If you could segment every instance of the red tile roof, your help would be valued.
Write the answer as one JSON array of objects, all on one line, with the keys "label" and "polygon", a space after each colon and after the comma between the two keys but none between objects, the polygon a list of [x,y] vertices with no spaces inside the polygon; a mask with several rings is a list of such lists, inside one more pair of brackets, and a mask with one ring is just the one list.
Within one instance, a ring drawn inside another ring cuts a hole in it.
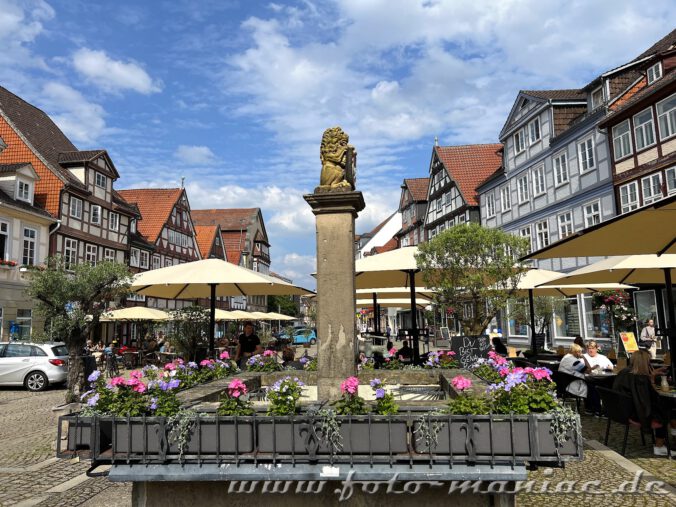
[{"label": "red tile roof", "polygon": [[194,226],[197,244],[203,259],[208,259],[211,253],[218,226],[216,225],[196,225]]},{"label": "red tile roof", "polygon": [[119,190],[118,193],[129,203],[137,206],[142,216],[141,220],[138,223],[138,231],[143,235],[148,238],[150,242],[155,243],[169,218],[172,210],[181,196],[184,190],[180,188],[173,188],[171,189],[133,189]]},{"label": "red tile roof", "polygon": [[375,252],[378,254],[390,251],[396,249],[398,244],[396,238],[391,238],[388,242],[381,246],[374,247]]},{"label": "red tile roof", "polygon": [[451,179],[456,182],[463,197],[469,206],[478,206],[476,187],[489,176],[495,172],[502,162],[500,152],[502,144],[481,144],[479,145],[449,146],[436,146],[435,149],[439,158],[444,165]]},{"label": "red tile roof", "polygon": [[211,209],[191,210],[192,219],[195,224],[204,225],[220,225],[222,231],[239,231],[247,228],[250,224],[254,222],[259,211],[259,208],[236,208],[232,209]]},{"label": "red tile roof", "polygon": [[427,201],[427,195],[429,184],[429,177],[423,178],[416,178],[404,179],[405,184],[409,190],[412,196],[413,200],[417,202],[422,201]]},{"label": "red tile roof", "polygon": [[222,231],[221,235],[228,262],[237,265],[240,263],[242,250],[244,248],[246,231],[241,232],[239,231]]}]

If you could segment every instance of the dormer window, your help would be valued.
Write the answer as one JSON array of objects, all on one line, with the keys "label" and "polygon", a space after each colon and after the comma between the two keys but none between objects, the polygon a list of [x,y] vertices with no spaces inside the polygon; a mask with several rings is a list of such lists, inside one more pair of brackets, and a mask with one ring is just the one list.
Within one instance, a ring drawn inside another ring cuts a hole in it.
[{"label": "dormer window", "polygon": [[31,203],[31,188],[30,183],[20,180],[18,180],[17,185],[17,193],[16,198],[23,201]]},{"label": "dormer window", "polygon": [[603,101],[603,87],[599,87],[592,91],[591,96],[591,109],[593,110],[602,105]]},{"label": "dormer window", "polygon": [[662,77],[662,69],[661,62],[659,62],[647,69],[647,81],[649,85],[656,81]]}]

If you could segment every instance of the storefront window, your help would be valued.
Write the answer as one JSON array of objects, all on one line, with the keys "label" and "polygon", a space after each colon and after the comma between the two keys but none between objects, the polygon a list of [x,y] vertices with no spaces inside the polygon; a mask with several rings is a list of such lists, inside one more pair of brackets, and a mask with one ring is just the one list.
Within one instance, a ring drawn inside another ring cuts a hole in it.
[{"label": "storefront window", "polygon": [[556,309],[554,316],[554,328],[556,337],[573,337],[581,334],[581,328],[579,315],[579,305],[576,297],[572,297],[565,300],[562,307]]},{"label": "storefront window", "polygon": [[654,290],[634,291],[634,302],[637,315],[637,324],[638,328],[636,332],[640,333],[645,324],[649,319],[653,319],[656,327],[660,326],[659,319],[657,313],[657,308],[656,295]]},{"label": "storefront window", "polygon": [[17,330],[17,340],[29,340],[31,336],[32,318],[32,310],[28,309],[18,309],[17,312],[16,324],[18,329]]},{"label": "storefront window", "polygon": [[528,322],[526,318],[528,314],[526,301],[522,300],[511,300],[508,304],[508,331],[510,337],[527,337],[529,334]]},{"label": "storefront window", "polygon": [[[668,320],[669,316],[667,302],[666,293],[666,289],[662,289],[662,297],[664,313],[665,317],[665,321]],[[676,289],[672,288],[672,292],[675,310],[676,310]],[[670,327],[676,327],[676,323],[672,323],[671,322]],[[656,320],[656,324],[659,328],[659,325]]]},{"label": "storefront window", "polygon": [[586,323],[586,329],[585,338],[607,338],[610,336],[609,321],[609,312],[601,305],[596,305],[591,295],[583,295]]}]

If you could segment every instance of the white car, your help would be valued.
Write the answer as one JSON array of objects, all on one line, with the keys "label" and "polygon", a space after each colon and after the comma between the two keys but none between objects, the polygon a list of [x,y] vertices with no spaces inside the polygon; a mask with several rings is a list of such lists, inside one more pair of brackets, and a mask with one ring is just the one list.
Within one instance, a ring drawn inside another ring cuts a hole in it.
[{"label": "white car", "polygon": [[51,384],[58,384],[66,381],[68,372],[68,353],[66,345],[62,343],[38,343],[16,342],[0,343],[0,385],[7,386],[24,386],[31,391],[41,391],[45,389]]}]

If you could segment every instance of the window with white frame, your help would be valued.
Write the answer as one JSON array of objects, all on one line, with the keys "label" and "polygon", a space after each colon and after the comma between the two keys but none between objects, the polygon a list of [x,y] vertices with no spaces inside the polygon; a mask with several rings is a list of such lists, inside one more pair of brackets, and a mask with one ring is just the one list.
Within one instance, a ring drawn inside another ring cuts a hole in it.
[{"label": "window with white frame", "polygon": [[491,193],[487,194],[486,197],[486,208],[487,216],[490,217],[494,217],[496,213],[495,201],[495,197],[492,191]]},{"label": "window with white frame", "polygon": [[83,204],[82,200],[76,197],[72,196],[70,198],[70,216],[77,219],[82,219],[82,214]]},{"label": "window with white frame", "polygon": [[540,124],[539,118],[535,118],[528,124],[529,138],[530,144],[534,144],[541,139]]},{"label": "window with white frame", "polygon": [[140,251],[140,267],[146,269],[150,268],[149,267],[149,252],[145,251]]},{"label": "window with white frame", "polygon": [[137,231],[137,224],[136,219],[132,219],[130,222],[130,232],[132,233],[136,233]]},{"label": "window with white frame", "polygon": [[594,149],[593,138],[589,137],[578,144],[578,157],[580,168],[580,172],[584,172],[595,168],[595,162]]},{"label": "window with white frame", "polygon": [[30,183],[18,179],[17,186],[17,199],[31,203],[30,194]]},{"label": "window with white frame", "polygon": [[676,167],[673,167],[666,170],[665,175],[666,173],[666,184],[667,194],[670,195],[676,192]]},{"label": "window with white frame", "polygon": [[103,188],[105,189],[107,185],[107,177],[104,175],[96,171],[95,176],[95,185],[98,187]]},{"label": "window with white frame", "polygon": [[98,257],[97,253],[98,249],[97,245],[87,244],[85,247],[85,261],[92,265],[96,265]]},{"label": "window with white frame", "polygon": [[8,260],[10,243],[9,242],[10,238],[9,233],[9,223],[4,221],[0,221],[0,260]]},{"label": "window with white frame", "polygon": [[93,224],[100,225],[101,223],[101,206],[99,205],[91,205],[91,223]]},{"label": "window with white frame", "polygon": [[532,173],[533,183],[533,195],[536,196],[546,193],[545,178],[545,170],[544,165],[540,166],[535,168]]},{"label": "window with white frame", "polygon": [[676,133],[676,94],[674,94],[656,105],[660,138],[662,140],[672,136]]},{"label": "window with white frame", "polygon": [[168,267],[173,265],[172,261],[173,260],[169,258],[165,258],[165,267]]},{"label": "window with white frame", "polygon": [[17,339],[26,341],[30,339],[31,335],[32,325],[32,309],[17,309],[16,324],[18,327],[18,334]]},{"label": "window with white frame", "polygon": [[638,183],[635,181],[630,182],[630,183],[623,185],[619,188],[620,200],[621,213],[626,213],[635,209],[639,208]]},{"label": "window with white frame", "polygon": [[585,227],[590,227],[601,222],[600,201],[595,201],[595,202],[584,205],[583,210]]},{"label": "window with white frame", "polygon": [[161,266],[161,259],[159,255],[153,255],[152,260],[152,269],[159,269]]},{"label": "window with white frame", "polygon": [[511,195],[509,185],[507,185],[502,187],[500,191],[501,197],[501,211],[505,212],[511,209]]},{"label": "window with white frame", "polygon": [[37,230],[29,227],[23,227],[23,232],[22,265],[35,265],[36,261],[36,248]]},{"label": "window with white frame", "polygon": [[109,229],[112,231],[118,231],[119,229],[119,214],[117,213],[109,212]]},{"label": "window with white frame", "polygon": [[514,140],[515,154],[519,154],[525,150],[526,146],[527,138],[527,132],[524,127],[514,134]]},{"label": "window with white frame", "polygon": [[523,203],[529,200],[529,192],[528,179],[528,175],[525,175],[517,180],[517,191],[519,203]]},{"label": "window with white frame", "polygon": [[530,253],[533,249],[533,240],[531,230],[531,226],[528,226],[523,228],[519,229],[519,235],[520,237],[528,239],[528,252]]},{"label": "window with white frame", "polygon": [[130,252],[130,266],[134,267],[138,267],[139,266],[140,258],[140,250],[137,248],[132,248]]},{"label": "window with white frame", "polygon": [[115,252],[114,250],[109,248],[105,248],[104,251],[104,260],[107,261],[115,261]]},{"label": "window with white frame", "polygon": [[592,110],[595,109],[601,105],[602,105],[603,101],[603,91],[602,87],[598,87],[598,88],[593,91],[592,90],[591,99],[591,106]]},{"label": "window with white frame", "polygon": [[636,147],[637,151],[655,144],[654,125],[652,108],[647,108],[647,109],[635,115],[633,119]]},{"label": "window with white frame", "polygon": [[409,236],[407,235],[403,237],[402,236],[401,245],[404,247],[409,246]]},{"label": "window with white frame", "polygon": [[568,211],[558,215],[558,219],[559,239],[563,239],[573,234],[574,232],[572,212]]},{"label": "window with white frame", "polygon": [[78,245],[76,240],[68,238],[64,238],[64,258],[65,266],[68,270],[73,265],[77,264],[77,251]]},{"label": "window with white frame", "polygon": [[652,66],[648,68],[647,73],[647,78],[648,84],[651,84],[662,77],[662,67],[661,62],[658,62]]},{"label": "window with white frame", "polygon": [[630,131],[629,120],[627,119],[612,128],[613,141],[614,157],[615,160],[619,160],[631,154],[632,152],[632,148]]},{"label": "window with white frame", "polygon": [[643,204],[646,205],[650,204],[663,198],[662,187],[662,177],[661,173],[656,173],[641,179],[641,183],[643,200]]},{"label": "window with white frame", "polygon": [[537,244],[539,250],[549,245],[549,238],[548,221],[544,220],[535,224],[536,232]]},{"label": "window with white frame", "polygon": [[564,151],[553,158],[553,167],[554,171],[555,183],[558,186],[569,182],[569,176],[567,162],[567,156]]}]

